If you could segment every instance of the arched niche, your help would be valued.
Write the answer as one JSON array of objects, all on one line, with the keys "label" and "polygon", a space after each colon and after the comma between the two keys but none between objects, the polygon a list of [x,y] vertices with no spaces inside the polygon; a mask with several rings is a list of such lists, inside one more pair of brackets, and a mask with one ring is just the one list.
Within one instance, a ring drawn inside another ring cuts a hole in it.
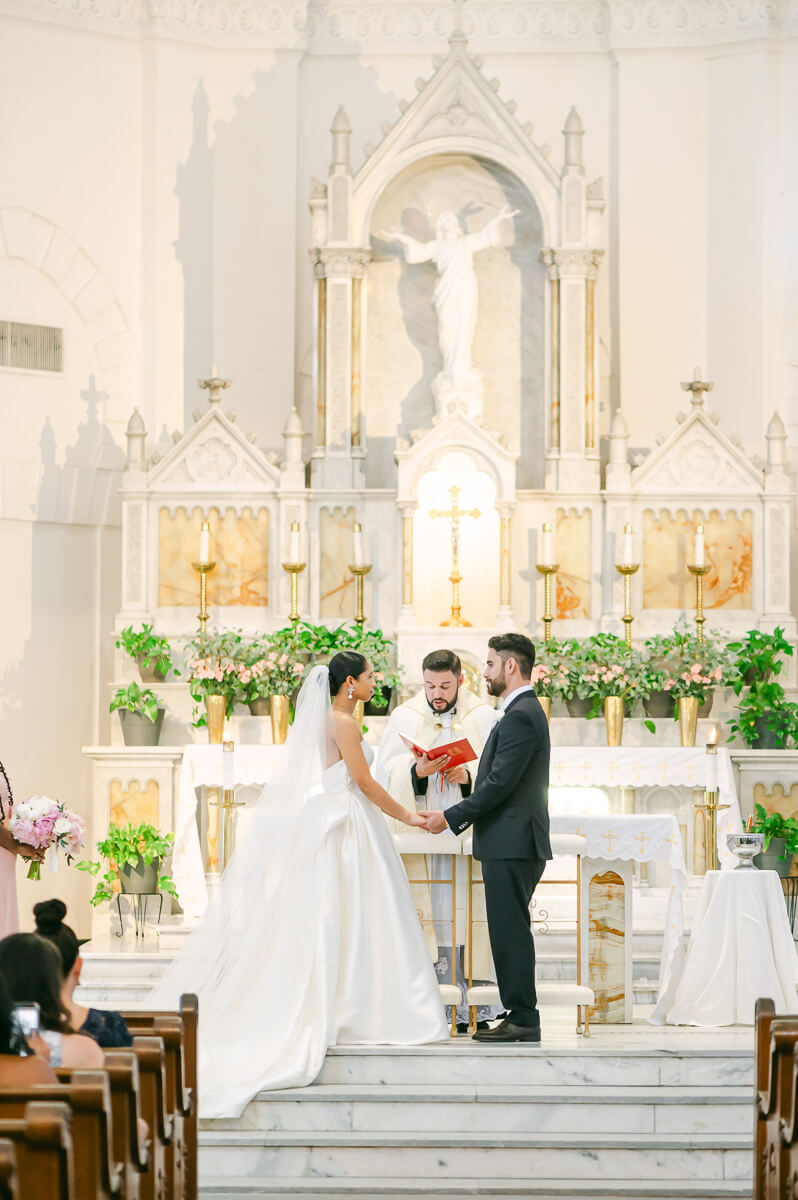
[{"label": "arched niche", "polygon": [[499,226],[500,244],[474,254],[479,297],[476,327],[472,343],[472,362],[483,378],[485,418],[506,445],[519,447],[524,468],[518,486],[543,486],[546,368],[546,272],[540,257],[545,238],[543,215],[528,187],[504,165],[489,158],[460,153],[426,155],[392,176],[370,209],[368,240],[371,250],[365,281],[364,405],[369,442],[385,445],[385,461],[370,455],[366,467],[367,484],[384,485],[384,472],[392,437],[408,438],[415,429],[430,427],[436,410],[431,385],[441,367],[437,318],[433,297],[437,274],[433,263],[408,264],[400,243],[381,238],[379,233],[396,229],[424,243],[435,237],[435,220],[441,211],[454,211],[464,233],[475,233],[506,205],[518,214]]}]

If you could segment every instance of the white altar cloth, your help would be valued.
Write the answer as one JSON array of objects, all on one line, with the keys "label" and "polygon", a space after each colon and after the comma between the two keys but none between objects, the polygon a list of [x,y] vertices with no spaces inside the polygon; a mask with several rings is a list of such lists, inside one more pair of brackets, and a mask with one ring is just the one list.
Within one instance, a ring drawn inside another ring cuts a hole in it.
[{"label": "white altar cloth", "polygon": [[[202,916],[207,906],[207,891],[202,853],[196,819],[197,803],[196,789],[202,786],[222,788],[223,750],[220,744],[191,744],[184,749],[179,779],[172,865],[172,874],[184,914],[189,917]],[[264,786],[282,747],[271,745],[236,745],[233,755],[234,786]]]},{"label": "white altar cloth", "polygon": [[[704,789],[707,776],[707,755],[704,747],[617,747],[551,747],[550,787],[617,787],[634,788],[656,786],[678,786],[694,789]],[[719,747],[717,752],[719,803],[730,807],[718,813],[718,835],[719,859],[722,866],[733,866],[737,859],[726,849],[726,834],[742,831],[742,822],[730,754],[727,748]]]},{"label": "white altar cloth", "polygon": [[706,875],[686,956],[674,969],[672,986],[660,999],[651,1020],[656,1023],[710,1026],[753,1024],[756,998],[771,996],[778,1013],[798,1013],[796,990],[798,962],[780,879],[774,870],[709,871]]},{"label": "white altar cloth", "polygon": [[[684,932],[683,897],[688,879],[679,825],[674,815],[667,814],[617,814],[596,816],[551,816],[550,823],[552,835],[574,834],[584,837],[586,844],[584,854],[587,858],[607,860],[618,859],[642,862],[665,860],[671,865],[671,887],[668,899],[660,967],[659,994],[663,994],[669,985],[675,955]],[[545,872],[541,882],[545,885]]]}]

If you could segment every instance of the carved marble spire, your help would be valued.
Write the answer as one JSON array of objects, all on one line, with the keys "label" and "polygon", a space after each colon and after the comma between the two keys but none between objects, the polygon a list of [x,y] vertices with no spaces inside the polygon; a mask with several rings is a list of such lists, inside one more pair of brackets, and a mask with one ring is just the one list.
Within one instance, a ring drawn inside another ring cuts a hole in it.
[{"label": "carved marble spire", "polygon": [[350,154],[351,126],[344,107],[340,105],[333,120],[330,131],[332,135],[332,155],[331,172],[337,167],[350,167]]},{"label": "carved marble spire", "polygon": [[786,452],[787,436],[786,429],[779,413],[775,411],[768,425],[766,433],[767,447],[767,460],[766,471],[769,475],[783,472],[786,461]]},{"label": "carved marble spire", "polygon": [[132,467],[143,467],[145,463],[145,451],[146,429],[138,407],[135,407],[128,423],[126,431],[127,447],[127,466]]},{"label": "carved marble spire", "polygon": [[464,31],[464,6],[465,0],[454,0],[454,5],[455,13],[453,29],[449,39],[449,46],[452,51],[458,48],[465,48],[467,44],[467,38]]},{"label": "carved marble spire", "polygon": [[692,406],[698,408],[703,407],[704,403],[704,393],[711,391],[714,387],[714,383],[701,380],[701,367],[695,366],[692,380],[681,383],[681,389],[691,393],[691,402]]},{"label": "carved marble spire", "polygon": [[219,376],[216,366],[212,365],[210,377],[206,379],[198,379],[197,384],[200,389],[208,390],[209,394],[209,404],[216,404],[220,403],[221,395],[221,391],[230,387],[232,383],[232,379],[225,379]]},{"label": "carved marble spire", "polygon": [[626,490],[631,477],[631,472],[628,460],[628,427],[620,409],[617,409],[613,416],[608,438],[609,442],[609,455],[606,473],[606,487],[608,491],[615,490]]},{"label": "carved marble spire", "polygon": [[282,435],[285,445],[285,457],[284,461],[286,466],[294,466],[302,463],[302,441],[304,433],[302,423],[296,407],[292,407],[285,423]]},{"label": "carved marble spire", "polygon": [[582,142],[584,135],[584,126],[575,107],[572,107],[566,119],[563,131],[565,146],[565,158],[564,162],[565,170],[572,167],[583,168],[583,155]]}]

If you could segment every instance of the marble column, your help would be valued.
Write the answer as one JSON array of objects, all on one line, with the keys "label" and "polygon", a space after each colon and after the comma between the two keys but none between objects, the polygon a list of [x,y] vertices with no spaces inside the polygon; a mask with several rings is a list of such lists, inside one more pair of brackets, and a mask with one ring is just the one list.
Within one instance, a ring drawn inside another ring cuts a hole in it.
[{"label": "marble column", "polygon": [[399,507],[402,519],[402,580],[401,603],[398,621],[398,627],[407,628],[415,626],[416,620],[414,605],[414,576],[413,569],[414,547],[414,516],[416,507],[415,503],[400,503]]}]

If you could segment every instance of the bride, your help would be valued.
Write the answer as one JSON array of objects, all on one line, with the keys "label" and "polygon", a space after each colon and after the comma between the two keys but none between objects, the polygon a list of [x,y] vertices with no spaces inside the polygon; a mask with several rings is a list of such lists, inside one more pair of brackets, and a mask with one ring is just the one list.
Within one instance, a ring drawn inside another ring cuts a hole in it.
[{"label": "bride", "polygon": [[263,789],[240,847],[236,849],[205,916],[152,995],[152,1006],[176,1006],[181,991],[198,992],[200,1117],[236,1117],[259,1090],[308,1085],[319,1073],[328,1047],[335,1045],[412,1045],[445,1040],[449,1033],[434,973],[404,870],[383,813],[414,826],[423,826],[422,818],[407,812],[370,776],[371,748],[363,742],[353,712],[356,701],[370,699],[374,689],[373,669],[363,655],[342,651],[326,666],[314,666],[300,692],[295,720],[269,784]]}]

